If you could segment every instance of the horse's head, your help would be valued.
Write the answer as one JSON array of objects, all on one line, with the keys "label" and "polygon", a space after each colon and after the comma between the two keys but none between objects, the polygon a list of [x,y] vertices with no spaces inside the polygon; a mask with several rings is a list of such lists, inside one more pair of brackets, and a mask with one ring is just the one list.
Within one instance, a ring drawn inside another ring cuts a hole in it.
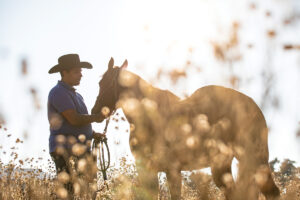
[{"label": "horse's head", "polygon": [[[100,88],[99,94],[97,98],[94,106],[92,109],[92,114],[96,114],[101,112],[102,111],[103,112],[103,108],[108,108],[109,110],[109,115],[116,109],[116,103],[118,100],[121,91],[121,87],[118,80],[119,74],[122,68],[126,68],[128,64],[127,60],[125,60],[121,67],[115,66],[114,65],[114,60],[112,57],[109,62],[107,71],[103,74],[102,78],[99,83]],[[108,114],[108,113],[102,113],[104,114]]]}]

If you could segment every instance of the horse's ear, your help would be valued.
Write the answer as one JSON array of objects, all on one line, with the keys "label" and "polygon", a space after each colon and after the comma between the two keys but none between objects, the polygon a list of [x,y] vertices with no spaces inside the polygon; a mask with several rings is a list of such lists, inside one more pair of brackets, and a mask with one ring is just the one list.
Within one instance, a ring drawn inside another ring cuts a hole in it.
[{"label": "horse's ear", "polygon": [[125,69],[123,68],[127,68],[128,64],[128,63],[127,59],[126,59],[123,64],[122,64],[120,68]]},{"label": "horse's ear", "polygon": [[114,65],[114,60],[112,56],[108,64],[108,70],[109,70],[113,69]]}]

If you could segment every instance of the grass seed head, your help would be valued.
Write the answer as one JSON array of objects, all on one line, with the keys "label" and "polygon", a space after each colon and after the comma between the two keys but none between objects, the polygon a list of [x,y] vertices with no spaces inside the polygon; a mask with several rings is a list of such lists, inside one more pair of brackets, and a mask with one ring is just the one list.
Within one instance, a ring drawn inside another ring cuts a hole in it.
[{"label": "grass seed head", "polygon": [[62,199],[66,199],[68,196],[68,191],[63,187],[59,187],[56,192],[57,196]]},{"label": "grass seed head", "polygon": [[69,174],[67,172],[63,171],[64,172],[60,172],[57,176],[57,178],[59,182],[65,184],[69,182],[70,178]]},{"label": "grass seed head", "polygon": [[85,143],[86,138],[87,137],[83,134],[80,134],[78,137],[79,141],[83,143],[84,141]]},{"label": "grass seed head", "polygon": [[72,149],[72,153],[76,156],[78,156],[83,155],[86,151],[86,146],[81,144],[75,143],[77,144],[73,145]]}]

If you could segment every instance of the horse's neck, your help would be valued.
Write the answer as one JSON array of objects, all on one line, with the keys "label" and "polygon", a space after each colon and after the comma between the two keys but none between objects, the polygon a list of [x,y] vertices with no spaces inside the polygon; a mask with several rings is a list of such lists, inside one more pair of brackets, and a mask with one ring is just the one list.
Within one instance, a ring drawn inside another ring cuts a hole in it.
[{"label": "horse's neck", "polygon": [[134,90],[136,97],[137,97],[141,100],[142,99],[148,99],[155,102],[159,108],[166,108],[179,101],[179,97],[178,97],[169,91],[167,90],[162,90],[155,87],[154,87],[141,78],[137,76],[138,77],[136,87]]}]

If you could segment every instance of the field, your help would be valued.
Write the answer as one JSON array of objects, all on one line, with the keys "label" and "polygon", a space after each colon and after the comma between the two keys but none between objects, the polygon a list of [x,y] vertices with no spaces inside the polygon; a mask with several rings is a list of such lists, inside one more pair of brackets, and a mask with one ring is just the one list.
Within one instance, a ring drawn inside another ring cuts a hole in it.
[{"label": "field", "polygon": [[[43,176],[39,170],[22,170],[20,166],[8,165],[1,165],[0,194],[0,199],[54,199],[58,197],[62,199],[67,199],[68,195],[63,185],[71,179],[66,173],[59,174],[57,178],[53,176]],[[122,159],[120,167],[116,168],[111,168],[108,172],[108,181],[104,182],[100,172],[98,175],[98,183],[88,185],[83,178],[77,177],[72,177],[74,189],[76,195],[76,199],[91,199],[94,192],[97,191],[97,199],[113,199],[117,200],[122,199],[134,199],[134,195],[144,192],[138,186],[135,168],[132,164],[127,164],[126,159]],[[187,176],[183,176],[182,193],[182,198],[188,200],[201,199],[205,200],[212,199],[225,199],[221,190],[215,186],[210,175],[198,171],[194,171]],[[278,160],[274,160],[270,163],[271,169],[275,164],[280,165],[278,171],[273,171],[273,176],[277,185],[280,189],[282,200],[291,200],[300,199],[300,168],[295,167],[292,161],[286,160],[280,163]],[[165,176],[160,172],[160,190],[159,199],[170,199]],[[260,194],[259,199],[261,200],[266,199]]]}]

